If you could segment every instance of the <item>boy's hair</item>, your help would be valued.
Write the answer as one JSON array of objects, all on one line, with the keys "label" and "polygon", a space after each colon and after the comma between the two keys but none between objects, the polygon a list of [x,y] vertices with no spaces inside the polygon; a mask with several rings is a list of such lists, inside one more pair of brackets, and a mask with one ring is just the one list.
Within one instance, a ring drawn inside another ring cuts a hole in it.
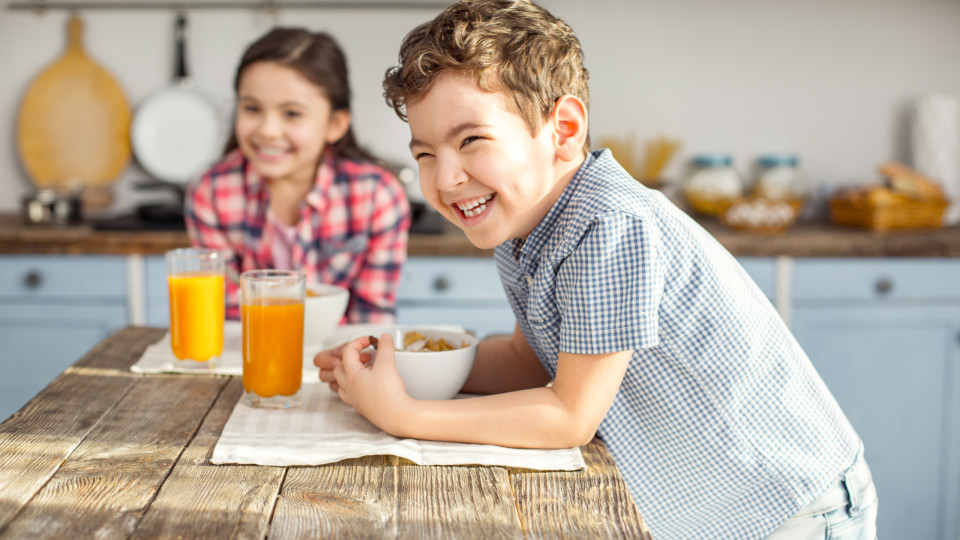
[{"label": "boy's hair", "polygon": [[[248,66],[261,62],[269,62],[292,69],[318,88],[330,102],[333,111],[343,110],[350,111],[351,103],[351,90],[349,84],[346,57],[339,45],[330,35],[322,32],[311,32],[303,28],[275,27],[247,47],[236,70],[233,88],[238,91],[242,76]],[[336,156],[375,162],[381,161],[357,143],[351,126],[340,140],[331,145]],[[234,132],[227,144],[225,154],[238,147]]]},{"label": "boy's hair", "polygon": [[[401,46],[398,65],[387,70],[383,84],[386,101],[406,121],[406,105],[423,98],[440,73],[453,71],[474,76],[483,90],[504,93],[509,107],[522,117],[532,135],[543,125],[558,98],[566,94],[575,95],[589,107],[588,71],[583,67],[583,54],[578,38],[566,23],[528,0],[461,0],[448,7],[434,19],[417,27],[406,36]],[[583,151],[590,149],[588,138]]]}]

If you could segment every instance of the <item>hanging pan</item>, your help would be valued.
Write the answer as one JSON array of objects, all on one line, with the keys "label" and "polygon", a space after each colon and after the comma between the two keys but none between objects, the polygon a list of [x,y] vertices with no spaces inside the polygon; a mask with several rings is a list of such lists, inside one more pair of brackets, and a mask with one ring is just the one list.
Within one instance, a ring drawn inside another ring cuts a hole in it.
[{"label": "hanging pan", "polygon": [[175,77],[173,83],[150,94],[135,110],[131,128],[131,142],[134,154],[138,162],[149,175],[155,179],[183,188],[219,158],[223,143],[221,117],[212,101],[194,87],[186,67],[186,14],[179,13],[176,22],[176,60]]}]

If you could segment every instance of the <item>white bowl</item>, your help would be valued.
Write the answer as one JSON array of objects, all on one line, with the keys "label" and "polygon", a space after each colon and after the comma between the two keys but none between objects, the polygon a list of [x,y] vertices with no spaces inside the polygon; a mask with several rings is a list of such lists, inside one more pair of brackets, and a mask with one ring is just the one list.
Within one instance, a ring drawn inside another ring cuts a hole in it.
[{"label": "white bowl", "polygon": [[457,347],[466,342],[467,347],[444,351],[409,352],[397,350],[395,354],[396,364],[408,395],[416,399],[429,400],[442,400],[451,399],[457,395],[468,377],[475,360],[479,339],[475,336],[461,332],[403,327],[389,330],[398,349],[403,347],[403,337],[406,332],[416,331],[428,338],[441,338],[453,346]]},{"label": "white bowl", "polygon": [[[305,299],[304,324],[304,347],[318,347],[323,345],[332,332],[339,324],[345,313],[349,298],[349,290],[332,284],[309,283],[306,285],[307,295]],[[316,296],[311,296],[312,292]]]}]

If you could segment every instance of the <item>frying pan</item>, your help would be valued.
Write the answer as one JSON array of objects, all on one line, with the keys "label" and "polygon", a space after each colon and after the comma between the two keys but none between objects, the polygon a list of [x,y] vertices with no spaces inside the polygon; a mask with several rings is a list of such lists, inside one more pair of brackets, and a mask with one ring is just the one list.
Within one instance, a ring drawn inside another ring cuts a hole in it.
[{"label": "frying pan", "polygon": [[214,104],[206,95],[194,88],[186,67],[186,14],[179,13],[176,22],[176,66],[173,84],[152,93],[135,109],[130,136],[134,154],[138,162],[151,177],[183,187],[219,158],[223,143],[221,119]]},{"label": "frying pan", "polygon": [[128,163],[130,156],[129,130],[130,124],[130,108],[120,86],[107,71],[86,54],[82,46],[83,21],[73,14],[68,21],[68,45],[62,56],[43,71],[29,86],[20,107],[17,129],[18,145],[24,168],[39,188],[74,188],[77,182],[84,187],[102,187],[112,183]]}]

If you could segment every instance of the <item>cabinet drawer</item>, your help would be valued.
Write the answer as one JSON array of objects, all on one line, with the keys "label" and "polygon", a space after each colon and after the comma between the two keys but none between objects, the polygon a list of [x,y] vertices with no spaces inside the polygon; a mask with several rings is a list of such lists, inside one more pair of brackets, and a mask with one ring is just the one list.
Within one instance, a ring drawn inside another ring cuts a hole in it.
[{"label": "cabinet drawer", "polygon": [[0,256],[0,297],[5,300],[16,299],[21,300],[33,298],[82,299],[122,300],[126,297],[127,279],[125,258],[121,256],[73,256],[51,255],[47,256]]},{"label": "cabinet drawer", "polygon": [[505,302],[505,295],[497,273],[495,261],[491,258],[469,257],[413,257],[406,262],[398,292],[398,303],[446,300],[468,301],[477,300],[501,300]]},{"label": "cabinet drawer", "polygon": [[810,300],[954,300],[960,298],[960,260],[927,258],[919,259],[849,259],[799,259],[795,261],[794,276],[794,297],[799,302]]}]

